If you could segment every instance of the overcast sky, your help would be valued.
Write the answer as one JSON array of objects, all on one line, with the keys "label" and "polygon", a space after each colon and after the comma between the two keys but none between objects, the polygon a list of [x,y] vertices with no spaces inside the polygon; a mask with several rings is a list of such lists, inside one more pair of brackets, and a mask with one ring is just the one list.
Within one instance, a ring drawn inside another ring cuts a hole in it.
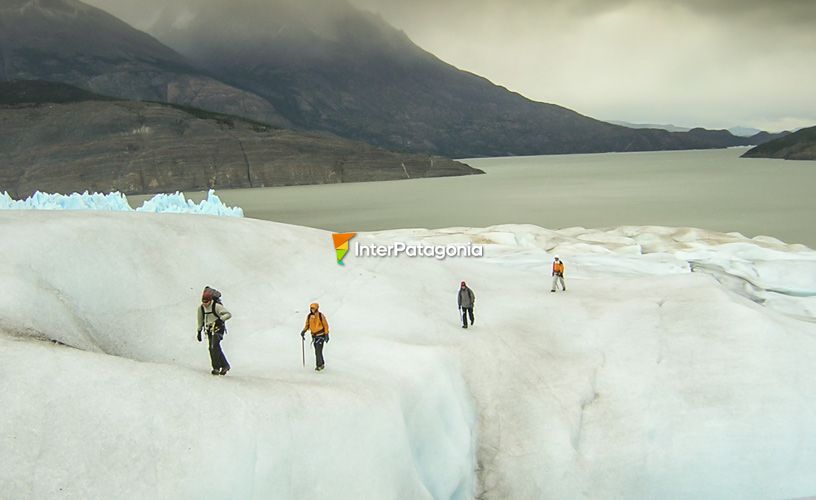
[{"label": "overcast sky", "polygon": [[[635,122],[725,128],[740,124],[773,131],[816,124],[816,0],[350,0],[356,6],[381,14],[386,21],[407,33],[418,45],[457,67],[474,72],[532,99],[559,104],[595,118]],[[144,20],[129,12],[138,4],[145,17],[145,4],[123,0],[89,0],[145,30]]]},{"label": "overcast sky", "polygon": [[774,130],[816,124],[816,0],[560,0],[351,0],[357,5],[379,13],[390,23],[405,31],[416,43],[449,62],[537,100],[556,103],[594,117],[642,123],[672,123],[676,125],[718,127],[741,125]]}]

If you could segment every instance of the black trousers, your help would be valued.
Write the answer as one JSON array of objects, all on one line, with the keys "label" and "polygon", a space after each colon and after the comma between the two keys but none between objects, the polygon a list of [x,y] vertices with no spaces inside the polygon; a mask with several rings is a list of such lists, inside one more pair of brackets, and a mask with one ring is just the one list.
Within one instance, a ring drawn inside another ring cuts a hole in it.
[{"label": "black trousers", "polygon": [[472,326],[474,319],[473,307],[464,307],[466,308],[462,308],[462,316],[463,326],[467,326],[467,318],[469,314],[470,319],[470,323]]},{"label": "black trousers", "polygon": [[223,334],[215,333],[214,334],[208,333],[208,341],[212,367],[215,371],[222,368],[230,369],[230,366],[221,348],[220,344],[223,338]]},{"label": "black trousers", "polygon": [[324,366],[325,363],[323,355],[323,349],[325,341],[325,336],[314,336],[313,339],[313,344],[315,353],[316,363],[316,367]]}]

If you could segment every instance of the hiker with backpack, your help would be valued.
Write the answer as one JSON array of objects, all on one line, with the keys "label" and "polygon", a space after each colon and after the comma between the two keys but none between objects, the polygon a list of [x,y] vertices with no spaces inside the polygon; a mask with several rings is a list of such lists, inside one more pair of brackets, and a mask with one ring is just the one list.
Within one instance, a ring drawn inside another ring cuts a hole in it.
[{"label": "hiker with backpack", "polygon": [[221,292],[207,286],[202,293],[202,301],[197,313],[197,341],[202,342],[202,332],[207,335],[213,375],[225,375],[231,368],[220,346],[222,340],[227,331],[225,323],[233,315],[221,304]]},{"label": "hiker with backpack", "polygon": [[306,318],[305,324],[301,334],[302,339],[305,339],[305,332],[310,331],[312,338],[312,344],[314,347],[316,362],[316,366],[315,371],[322,371],[326,365],[323,356],[323,350],[324,344],[329,342],[329,326],[323,313],[319,311],[319,303],[312,303],[310,306],[310,311]]},{"label": "hiker with backpack", "polygon": [[461,281],[460,288],[458,294],[458,306],[461,312],[463,324],[461,328],[468,329],[468,315],[470,319],[470,324],[472,327],[474,320],[474,315],[473,310],[475,303],[475,293],[467,286],[465,281]]},{"label": "hiker with backpack", "polygon": [[557,255],[554,257],[554,261],[552,265],[552,278],[553,276],[551,292],[556,292],[558,282],[560,282],[562,290],[566,291],[564,280],[564,271],[565,267],[563,263]]}]

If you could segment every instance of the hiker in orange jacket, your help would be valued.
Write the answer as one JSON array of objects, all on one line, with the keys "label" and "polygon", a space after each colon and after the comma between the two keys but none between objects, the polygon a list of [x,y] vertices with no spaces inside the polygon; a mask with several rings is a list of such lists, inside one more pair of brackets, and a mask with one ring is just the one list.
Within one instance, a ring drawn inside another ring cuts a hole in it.
[{"label": "hiker in orange jacket", "polygon": [[310,306],[310,313],[307,315],[304,327],[301,333],[301,337],[305,338],[306,331],[310,331],[312,338],[312,343],[314,347],[316,359],[316,371],[320,371],[324,369],[325,365],[323,354],[323,349],[324,343],[329,343],[329,326],[325,316],[319,309],[319,303],[312,303]]},{"label": "hiker in orange jacket", "polygon": [[555,292],[557,288],[557,284],[560,280],[561,288],[566,291],[564,280],[564,270],[565,266],[558,256],[556,255],[553,262],[552,267],[552,276],[553,278],[551,292]]}]

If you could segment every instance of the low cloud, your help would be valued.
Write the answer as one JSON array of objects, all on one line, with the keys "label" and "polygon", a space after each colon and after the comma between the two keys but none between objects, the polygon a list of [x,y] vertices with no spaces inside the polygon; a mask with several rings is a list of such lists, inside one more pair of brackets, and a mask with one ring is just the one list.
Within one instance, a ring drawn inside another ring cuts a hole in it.
[{"label": "low cloud", "polygon": [[[350,0],[355,6],[380,14],[386,21],[407,33],[418,45],[455,66],[477,73],[535,100],[560,104],[596,118],[719,128],[741,125],[767,129],[816,124],[816,100],[811,95],[816,83],[816,0],[684,0],[567,0],[561,1],[523,0]],[[204,4],[228,0],[146,0],[136,3],[123,0],[90,0],[92,4],[108,11],[142,30],[168,23],[167,17]],[[308,10],[293,0],[262,2],[271,9],[296,5],[321,25],[321,20],[343,8],[343,0],[312,0]]]}]

